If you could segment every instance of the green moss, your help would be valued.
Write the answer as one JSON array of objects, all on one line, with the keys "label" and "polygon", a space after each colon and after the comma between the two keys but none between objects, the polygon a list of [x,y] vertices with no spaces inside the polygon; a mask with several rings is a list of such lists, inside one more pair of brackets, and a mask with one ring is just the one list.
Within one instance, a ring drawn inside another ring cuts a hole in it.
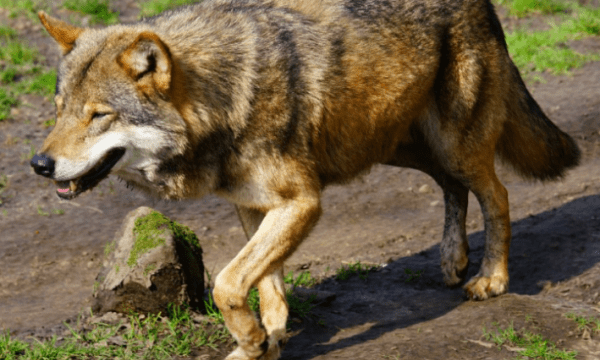
[{"label": "green moss", "polygon": [[134,233],[137,234],[135,242],[127,263],[131,267],[136,266],[138,257],[150,250],[164,244],[165,240],[158,237],[164,233],[164,229],[168,227],[169,220],[161,214],[155,211],[154,211],[144,217],[138,218],[135,222]]},{"label": "green moss", "polygon": [[144,276],[146,276],[152,271],[156,269],[156,265],[155,264],[151,264],[147,266],[144,270]]},{"label": "green moss", "polygon": [[128,259],[127,264],[132,267],[137,263],[137,259],[144,253],[165,243],[164,239],[158,237],[163,234],[165,229],[170,229],[174,237],[184,241],[192,248],[200,249],[199,241],[193,231],[186,226],[170,220],[163,215],[153,210],[151,213],[144,217],[139,218],[135,222],[134,233],[137,234],[134,246]]},{"label": "green moss", "polygon": [[195,234],[190,228],[186,226],[173,221],[174,222],[170,222],[169,226],[175,237],[179,239],[187,242],[192,248],[196,248],[200,249],[199,240]]}]

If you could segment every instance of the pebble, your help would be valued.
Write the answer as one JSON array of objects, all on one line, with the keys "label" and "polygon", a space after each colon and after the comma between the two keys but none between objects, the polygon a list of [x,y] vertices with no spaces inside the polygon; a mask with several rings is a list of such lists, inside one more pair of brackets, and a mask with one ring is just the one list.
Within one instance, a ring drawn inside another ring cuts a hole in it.
[{"label": "pebble", "polygon": [[433,193],[433,190],[429,185],[425,184],[418,189],[419,194],[420,193]]}]

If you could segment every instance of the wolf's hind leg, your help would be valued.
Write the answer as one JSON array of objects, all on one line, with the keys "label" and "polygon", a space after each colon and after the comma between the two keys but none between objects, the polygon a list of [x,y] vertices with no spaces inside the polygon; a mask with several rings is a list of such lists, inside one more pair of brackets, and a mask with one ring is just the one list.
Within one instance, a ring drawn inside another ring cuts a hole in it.
[{"label": "wolf's hind leg", "polygon": [[440,173],[433,177],[442,188],[444,193],[445,209],[445,218],[443,236],[440,248],[441,262],[441,266],[445,284],[450,287],[460,284],[466,276],[469,263],[468,255],[469,251],[469,246],[466,231],[466,219],[468,203],[468,189],[458,181],[444,173]]},{"label": "wolf's hind leg", "polygon": [[[508,193],[496,175],[494,168],[494,152],[493,141],[483,141],[479,144],[471,145],[477,151],[471,151],[463,145],[468,141],[462,140],[453,142],[449,135],[445,139],[449,145],[444,152],[440,152],[438,156],[446,171],[452,178],[459,179],[462,185],[474,193],[479,202],[484,216],[486,241],[484,257],[479,272],[463,286],[469,298],[476,300],[484,300],[507,292],[509,280],[508,269],[508,259],[511,236],[511,228],[509,212]],[[465,198],[465,193],[461,190],[461,197]],[[465,213],[456,216],[464,217]]]},{"label": "wolf's hind leg", "polygon": [[468,189],[460,182],[451,176],[440,166],[432,155],[429,146],[418,142],[411,145],[398,147],[394,159],[386,164],[394,166],[410,167],[424,172],[431,176],[443,190],[445,205],[445,218],[443,236],[440,247],[441,266],[445,284],[450,287],[460,284],[465,278],[468,268],[469,262],[468,258],[469,248],[465,225],[468,203]]},{"label": "wolf's hind leg", "polygon": [[470,188],[475,194],[480,202],[485,221],[485,229],[486,237],[484,257],[479,272],[463,287],[471,299],[478,300],[484,300],[490,297],[502,294],[507,292],[509,280],[508,267],[508,259],[511,236],[511,227],[509,214],[508,193],[494,173],[490,172],[487,181],[474,182]]}]

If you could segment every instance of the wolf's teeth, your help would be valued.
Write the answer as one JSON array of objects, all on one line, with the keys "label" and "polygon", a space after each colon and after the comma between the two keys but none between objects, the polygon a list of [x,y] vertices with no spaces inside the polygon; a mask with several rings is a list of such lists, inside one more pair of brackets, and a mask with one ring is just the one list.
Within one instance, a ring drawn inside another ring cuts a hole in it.
[{"label": "wolf's teeth", "polygon": [[75,182],[74,181],[70,181],[70,185],[69,187],[72,192],[75,192],[77,190],[77,186]]}]

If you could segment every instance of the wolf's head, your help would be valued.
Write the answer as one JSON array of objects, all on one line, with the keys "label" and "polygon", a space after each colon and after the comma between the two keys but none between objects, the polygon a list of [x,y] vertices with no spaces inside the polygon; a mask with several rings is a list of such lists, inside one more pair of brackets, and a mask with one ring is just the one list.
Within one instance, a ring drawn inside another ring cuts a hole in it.
[{"label": "wolf's head", "polygon": [[61,198],[71,199],[96,185],[112,171],[123,178],[151,191],[161,193],[160,188],[167,185],[158,173],[166,160],[182,153],[187,144],[187,127],[181,115],[183,105],[179,99],[185,98],[185,86],[182,75],[178,76],[169,49],[157,34],[142,26],[113,26],[103,29],[86,29],[73,26],[40,12],[39,17],[45,28],[62,49],[63,55],[58,71],[55,100],[56,106],[56,125],[30,163],[36,173],[54,180],[58,187],[57,193]]}]

